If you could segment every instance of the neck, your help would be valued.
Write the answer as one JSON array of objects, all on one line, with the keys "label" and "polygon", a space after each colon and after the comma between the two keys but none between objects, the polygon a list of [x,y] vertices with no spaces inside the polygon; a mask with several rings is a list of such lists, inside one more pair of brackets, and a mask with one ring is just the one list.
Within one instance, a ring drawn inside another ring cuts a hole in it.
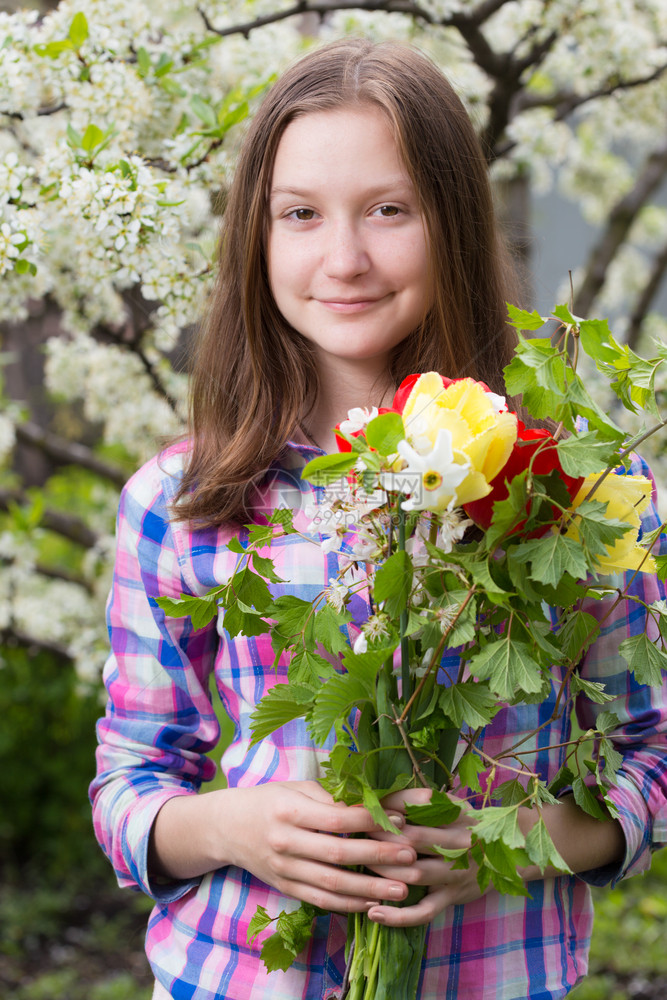
[{"label": "neck", "polygon": [[367,407],[389,405],[396,389],[389,382],[384,369],[378,370],[377,364],[362,365],[357,361],[346,362],[337,358],[334,372],[324,363],[319,364],[320,390],[315,405],[303,422],[303,427],[312,441],[325,451],[332,452],[337,450],[333,428],[347,417],[348,410],[354,407]]}]

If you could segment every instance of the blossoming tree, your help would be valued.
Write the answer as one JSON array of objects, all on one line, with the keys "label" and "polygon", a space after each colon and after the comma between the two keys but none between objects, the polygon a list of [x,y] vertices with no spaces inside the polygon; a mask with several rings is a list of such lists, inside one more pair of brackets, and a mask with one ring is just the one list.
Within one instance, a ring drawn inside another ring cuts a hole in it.
[{"label": "blossoming tree", "polygon": [[[46,16],[30,10],[0,14],[0,315],[5,340],[5,398],[0,420],[0,447],[5,465],[0,492],[0,624],[3,640],[51,649],[76,661],[80,674],[96,680],[105,650],[102,607],[108,584],[109,552],[118,487],[140,460],[156,449],[157,436],[179,432],[184,418],[184,359],[189,331],[201,313],[215,264],[215,232],[243,123],[275,74],[306,46],[355,30],[375,38],[397,37],[421,46],[446,69],[478,124],[494,178],[508,190],[561,188],[599,230],[587,265],[574,278],[574,313],[620,311],[616,332],[634,346],[641,335],[665,336],[666,323],[652,308],[667,269],[667,211],[658,201],[667,170],[664,115],[667,104],[667,13],[663,0],[245,0],[203,0],[197,7],[175,0],[64,0]],[[32,401],[18,361],[35,327],[44,350],[44,384],[49,395],[66,407],[54,423],[53,412]],[[39,453],[48,460],[34,489],[22,475],[27,456]],[[43,478],[65,465],[67,474]]]}]

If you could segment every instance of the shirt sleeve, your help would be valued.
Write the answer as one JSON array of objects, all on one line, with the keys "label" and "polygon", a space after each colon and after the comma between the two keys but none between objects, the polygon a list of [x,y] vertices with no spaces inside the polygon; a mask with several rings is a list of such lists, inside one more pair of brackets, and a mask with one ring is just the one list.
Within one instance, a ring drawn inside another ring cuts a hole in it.
[{"label": "shirt sleeve", "polygon": [[[598,620],[600,628],[599,636],[584,658],[580,668],[581,677],[602,683],[614,700],[598,705],[580,695],[577,700],[578,721],[583,730],[594,727],[597,716],[603,711],[614,712],[620,721],[619,726],[608,735],[623,759],[614,784],[609,788],[608,795],[616,807],[626,842],[626,853],[621,865],[611,865],[579,874],[583,879],[593,885],[615,884],[623,877],[644,871],[650,866],[651,852],[667,842],[667,673],[663,672],[662,686],[656,687],[638,683],[618,649],[623,640],[646,632],[652,642],[661,643],[657,623],[644,606],[665,599],[665,587],[653,573],[627,573],[615,577],[611,585],[627,588],[626,593],[643,601],[623,600],[614,608],[615,598],[587,602],[584,609]],[[643,515],[640,536],[656,529],[661,523],[657,510],[655,488],[652,503]],[[642,459],[636,458],[629,472],[652,478],[650,471]],[[667,536],[663,533],[654,554],[667,554]]]},{"label": "shirt sleeve", "polygon": [[218,742],[220,730],[209,695],[209,680],[219,639],[214,621],[205,628],[194,632],[189,618],[168,618],[156,604],[155,597],[194,593],[184,574],[186,559],[177,550],[176,533],[169,522],[167,504],[161,484],[162,473],[155,459],[136,474],[122,491],[117,524],[117,551],[112,588],[107,605],[107,619],[112,651],[103,673],[108,698],[105,716],[98,723],[97,774],[90,787],[95,834],[113,866],[120,885],[141,889],[164,904],[178,898],[198,883],[198,879],[183,882],[150,880],[147,868],[148,841],[152,824],[161,806],[171,797],[196,793],[203,781],[212,778],[216,765],[205,755]]}]

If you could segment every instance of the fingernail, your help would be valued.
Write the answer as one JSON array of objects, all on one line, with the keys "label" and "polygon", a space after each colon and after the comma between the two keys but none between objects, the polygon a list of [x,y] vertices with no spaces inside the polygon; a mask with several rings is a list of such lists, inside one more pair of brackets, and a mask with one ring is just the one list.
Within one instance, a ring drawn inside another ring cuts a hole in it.
[{"label": "fingernail", "polygon": [[378,923],[385,923],[385,919],[384,915],[381,911],[377,910],[368,913],[369,918]]},{"label": "fingernail", "polygon": [[397,827],[402,828],[405,824],[405,817],[401,815],[397,814],[398,815],[391,815],[387,818]]},{"label": "fingernail", "polygon": [[414,858],[413,852],[407,849],[401,849],[397,855],[397,859],[399,863],[404,863],[409,864],[413,862]]},{"label": "fingernail", "polygon": [[396,898],[402,898],[405,894],[405,886],[398,884],[394,884],[389,887],[388,893],[391,897]]}]

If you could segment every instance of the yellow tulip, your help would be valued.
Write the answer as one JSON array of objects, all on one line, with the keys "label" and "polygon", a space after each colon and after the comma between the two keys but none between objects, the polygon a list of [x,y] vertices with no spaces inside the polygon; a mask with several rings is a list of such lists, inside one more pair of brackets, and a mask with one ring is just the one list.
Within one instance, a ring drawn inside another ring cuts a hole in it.
[{"label": "yellow tulip", "polygon": [[[608,546],[606,555],[596,555],[596,571],[602,574],[611,574],[628,570],[655,573],[657,568],[654,559],[637,543],[640,525],[640,516],[650,503],[653,485],[647,477],[614,473],[607,476],[593,494],[591,499],[607,504],[606,516],[627,523],[625,534],[612,545]],[[599,474],[587,476],[573,502],[574,511],[584,500],[599,478]],[[579,540],[576,514],[565,535]]]},{"label": "yellow tulip", "polygon": [[435,450],[440,430],[450,435],[453,461],[468,468],[468,473],[456,489],[455,504],[459,506],[485,496],[490,492],[489,484],[506,464],[517,437],[517,416],[505,409],[498,413],[499,397],[485,390],[481,384],[470,378],[460,379],[443,388],[443,378],[437,373],[430,372],[420,376],[413,387],[402,411],[408,442],[419,454],[424,455]]}]

